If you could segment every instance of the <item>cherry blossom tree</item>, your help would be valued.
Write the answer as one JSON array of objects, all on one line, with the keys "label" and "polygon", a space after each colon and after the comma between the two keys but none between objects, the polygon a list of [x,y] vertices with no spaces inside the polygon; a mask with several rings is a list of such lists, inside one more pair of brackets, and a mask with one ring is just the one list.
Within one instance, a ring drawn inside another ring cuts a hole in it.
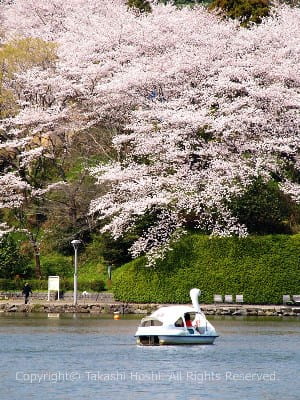
[{"label": "cherry blossom tree", "polygon": [[[116,237],[131,229],[140,218],[149,213],[156,216],[156,222],[145,231],[132,247],[133,256],[137,256],[146,252],[151,262],[162,255],[182,233],[190,220],[200,229],[217,235],[246,234],[246,227],[240,226],[230,209],[231,199],[242,194],[253,180],[260,176],[267,180],[276,174],[281,180],[288,175],[286,171],[297,162],[299,151],[299,76],[297,67],[299,52],[299,29],[296,22],[300,12],[283,8],[261,26],[246,30],[229,23],[223,24],[213,16],[208,16],[202,11],[192,11],[199,19],[180,21],[183,27],[189,25],[191,31],[184,33],[178,29],[165,28],[168,36],[175,31],[179,36],[165,37],[166,43],[160,35],[159,49],[152,46],[147,58],[144,53],[139,63],[133,63],[110,80],[103,90],[109,89],[114,99],[121,92],[124,98],[142,91],[137,107],[133,107],[125,133],[116,137],[114,143],[120,154],[121,161],[96,167],[93,171],[99,182],[112,182],[111,190],[104,196],[92,203],[91,210],[102,218],[112,220],[104,227]],[[189,12],[178,13],[182,17],[190,18]],[[165,24],[176,23],[170,16]],[[151,37],[153,22],[146,37]]]},{"label": "cherry blossom tree", "polygon": [[[37,176],[40,172],[42,160],[45,155],[44,147],[39,142],[39,138],[29,133],[26,127],[12,123],[12,120],[22,109],[18,100],[22,90],[14,77],[33,68],[45,69],[52,65],[56,57],[54,44],[46,42],[38,38],[16,38],[3,44],[0,53],[0,117],[3,123],[0,133],[0,209],[10,209],[14,211],[7,215],[11,226],[1,222],[0,237],[16,229],[26,234],[34,250],[37,277],[41,276],[39,257],[38,232],[36,223],[32,224],[32,216],[29,217],[29,210],[35,189],[39,187]],[[38,216],[36,208],[34,212]]]},{"label": "cherry blossom tree", "polygon": [[113,143],[117,154],[116,159],[93,167],[92,172],[98,183],[107,185],[107,194],[93,200],[90,211],[94,216],[105,221],[105,228],[116,238],[133,228],[136,223],[150,215],[152,222],[131,248],[134,257],[147,252],[150,263],[165,253],[190,224],[206,232],[219,235],[246,234],[246,227],[238,223],[230,208],[231,199],[242,195],[254,179],[276,177],[284,191],[299,200],[299,186],[297,180],[299,164],[299,9],[282,6],[272,10],[270,17],[263,20],[260,26],[253,26],[249,29],[241,28],[235,21],[223,21],[202,7],[177,9],[171,5],[151,4],[152,12],[138,14],[128,8],[125,1],[113,1],[71,0],[63,2],[57,0],[35,1],[16,0],[13,5],[4,5],[4,20],[7,37],[18,34],[56,41],[58,58],[55,65],[48,68],[33,68],[15,76],[21,109],[17,116],[2,121],[2,128],[11,135],[11,145],[16,138],[25,142],[19,158],[30,164],[35,157],[35,152],[47,152],[46,146],[27,146],[37,138],[71,137],[75,135],[88,135],[89,130],[102,126],[115,132]]}]

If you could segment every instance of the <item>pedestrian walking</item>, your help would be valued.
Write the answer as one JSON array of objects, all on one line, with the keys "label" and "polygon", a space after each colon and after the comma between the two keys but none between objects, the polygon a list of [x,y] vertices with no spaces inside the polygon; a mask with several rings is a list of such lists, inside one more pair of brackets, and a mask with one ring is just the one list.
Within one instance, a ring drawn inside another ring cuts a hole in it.
[{"label": "pedestrian walking", "polygon": [[32,294],[32,290],[29,284],[27,283],[25,283],[22,293],[25,297],[25,304],[29,303],[28,302],[30,293]]}]

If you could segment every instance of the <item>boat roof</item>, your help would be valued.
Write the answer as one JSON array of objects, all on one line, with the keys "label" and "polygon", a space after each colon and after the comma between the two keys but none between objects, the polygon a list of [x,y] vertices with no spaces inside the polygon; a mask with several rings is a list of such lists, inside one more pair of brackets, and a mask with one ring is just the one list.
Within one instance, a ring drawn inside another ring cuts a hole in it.
[{"label": "boat roof", "polygon": [[168,306],[162,307],[157,310],[151,314],[148,318],[150,319],[153,318],[158,320],[164,323],[174,323],[181,317],[186,313],[198,312],[194,308],[194,307],[187,305],[177,305],[175,306]]}]

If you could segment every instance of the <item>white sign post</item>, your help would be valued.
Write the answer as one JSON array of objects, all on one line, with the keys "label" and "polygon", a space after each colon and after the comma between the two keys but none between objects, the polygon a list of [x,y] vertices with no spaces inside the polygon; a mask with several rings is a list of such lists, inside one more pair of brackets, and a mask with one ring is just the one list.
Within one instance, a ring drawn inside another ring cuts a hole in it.
[{"label": "white sign post", "polygon": [[59,294],[59,276],[49,276],[48,279],[48,301],[50,301],[50,291],[57,291],[58,295],[58,300],[60,299]]}]

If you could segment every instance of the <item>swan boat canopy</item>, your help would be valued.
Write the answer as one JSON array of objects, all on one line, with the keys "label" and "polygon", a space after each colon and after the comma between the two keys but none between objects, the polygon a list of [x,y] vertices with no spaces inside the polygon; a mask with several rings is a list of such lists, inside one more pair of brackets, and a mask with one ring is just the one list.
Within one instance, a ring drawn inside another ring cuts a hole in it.
[{"label": "swan boat canopy", "polygon": [[212,325],[206,318],[199,305],[198,298],[201,292],[195,288],[190,290],[190,295],[192,302],[192,306],[180,305],[161,307],[150,315],[142,319],[135,335],[137,339],[137,344],[144,345],[157,345],[200,344],[212,344],[218,335]]}]

